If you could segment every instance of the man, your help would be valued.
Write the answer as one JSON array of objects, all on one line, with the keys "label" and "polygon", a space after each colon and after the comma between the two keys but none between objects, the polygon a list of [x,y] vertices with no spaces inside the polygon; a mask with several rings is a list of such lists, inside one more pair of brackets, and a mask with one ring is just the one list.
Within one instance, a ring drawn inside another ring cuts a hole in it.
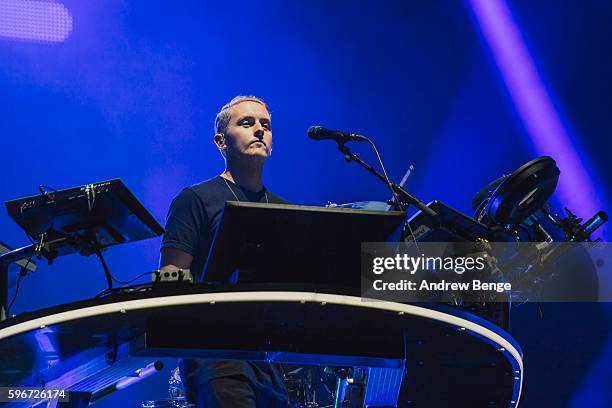
[{"label": "man", "polygon": [[[190,269],[196,281],[202,281],[202,270],[226,201],[242,201],[272,203],[288,203],[265,189],[262,181],[264,164],[272,153],[272,138],[271,115],[265,102],[255,96],[238,96],[225,105],[216,116],[214,142],[225,159],[225,171],[217,177],[184,189],[173,201],[168,213],[165,234],[162,242],[160,266],[162,270]],[[268,363],[183,359],[180,364],[181,375],[189,401],[206,408],[226,407],[236,408],[261,406],[286,408],[287,396],[279,369]]]}]

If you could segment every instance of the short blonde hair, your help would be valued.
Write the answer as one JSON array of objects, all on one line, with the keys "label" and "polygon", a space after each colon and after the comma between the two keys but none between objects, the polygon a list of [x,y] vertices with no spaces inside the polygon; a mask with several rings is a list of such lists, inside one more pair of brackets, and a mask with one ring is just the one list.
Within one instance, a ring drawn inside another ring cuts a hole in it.
[{"label": "short blonde hair", "polygon": [[259,103],[265,107],[268,113],[271,116],[270,110],[265,102],[261,99],[255,96],[236,96],[229,102],[223,106],[216,116],[214,129],[216,134],[225,133],[228,126],[230,120],[230,116],[229,109],[234,106],[240,103],[249,101]]}]

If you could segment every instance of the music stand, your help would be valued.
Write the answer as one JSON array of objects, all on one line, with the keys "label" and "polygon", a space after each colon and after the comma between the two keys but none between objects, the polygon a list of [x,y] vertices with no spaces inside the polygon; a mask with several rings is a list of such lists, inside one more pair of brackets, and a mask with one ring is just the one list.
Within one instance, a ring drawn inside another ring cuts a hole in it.
[{"label": "music stand", "polygon": [[236,270],[240,271],[238,283],[254,282],[301,283],[360,289],[361,242],[380,242],[388,240],[389,236],[398,228],[405,217],[405,212],[361,210],[290,205],[237,202],[230,201],[226,204],[210,250],[204,270],[203,280],[227,282]]},{"label": "music stand", "polygon": [[[33,239],[39,241],[37,252],[52,262],[56,257],[77,252],[83,255],[89,255],[110,246],[160,236],[164,231],[161,226],[119,178],[97,183],[9,201],[5,203],[9,216]],[[13,251],[0,257],[0,262],[13,262],[15,257],[21,254],[22,258],[32,256],[37,245],[32,245]]]},{"label": "music stand", "polygon": [[53,192],[43,192],[39,195],[9,201],[5,203],[9,215],[36,243],[0,255],[0,265],[12,263],[24,259],[44,256],[50,264],[59,256],[77,253],[87,256],[96,253],[103,266],[108,286],[112,289],[112,281],[110,273],[100,251],[111,246],[156,237],[165,232],[162,227],[119,178]]}]

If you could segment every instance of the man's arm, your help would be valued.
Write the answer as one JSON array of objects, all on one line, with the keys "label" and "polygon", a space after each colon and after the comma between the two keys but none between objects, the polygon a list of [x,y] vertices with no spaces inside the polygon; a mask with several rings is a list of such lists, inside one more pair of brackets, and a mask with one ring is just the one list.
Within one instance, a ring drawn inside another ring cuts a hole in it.
[{"label": "man's arm", "polygon": [[178,269],[189,269],[193,260],[193,256],[185,252],[178,249],[172,248],[164,248],[161,250],[160,265],[160,271],[174,271]]},{"label": "man's arm", "polygon": [[175,271],[178,269],[190,269],[193,261],[193,254],[199,240],[199,234],[206,222],[206,214],[201,202],[196,196],[194,192],[188,189],[184,189],[180,194],[173,199],[166,220],[166,230],[163,238],[159,266],[160,271]]}]

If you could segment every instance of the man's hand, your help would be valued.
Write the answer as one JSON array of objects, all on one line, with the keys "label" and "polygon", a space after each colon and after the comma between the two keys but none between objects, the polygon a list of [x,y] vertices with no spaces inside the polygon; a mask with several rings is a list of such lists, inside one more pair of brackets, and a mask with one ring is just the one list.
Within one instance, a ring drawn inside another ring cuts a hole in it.
[{"label": "man's hand", "polygon": [[177,249],[171,248],[166,248],[161,250],[160,267],[160,271],[175,271],[178,269],[190,269],[191,264],[193,260],[193,256],[183,251]]}]

